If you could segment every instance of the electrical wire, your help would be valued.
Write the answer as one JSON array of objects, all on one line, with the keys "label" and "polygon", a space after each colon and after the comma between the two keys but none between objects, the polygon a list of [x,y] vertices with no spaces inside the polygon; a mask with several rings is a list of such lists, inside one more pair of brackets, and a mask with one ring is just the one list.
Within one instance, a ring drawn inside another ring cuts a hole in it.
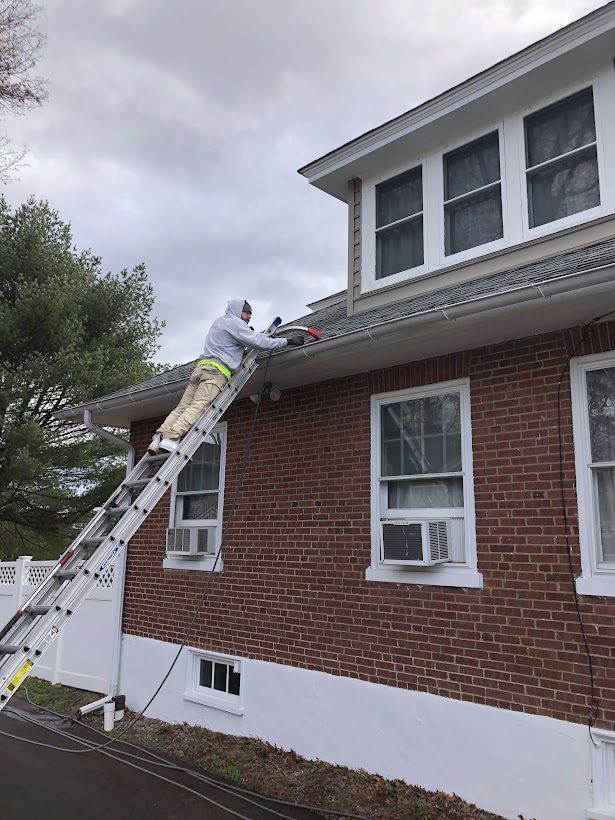
[{"label": "electrical wire", "polygon": [[[266,379],[273,350],[269,352],[266,359],[261,388],[259,392],[249,434],[247,438],[241,462],[243,466],[238,480],[228,516],[219,548],[194,612],[193,616],[177,652],[165,675],[145,706],[134,719],[124,727],[120,733],[103,744],[82,743],[88,747],[84,749],[68,749],[47,744],[38,744],[33,741],[3,732],[1,734],[36,745],[42,745],[65,753],[80,754],[98,751],[115,759],[112,753],[105,751],[108,747],[117,742],[128,743],[120,740],[141,718],[157,696],[174,668],[182,651],[185,647],[202,608],[214,576],[216,567],[220,558],[225,541],[237,508],[237,503],[245,478],[247,460],[251,448],[263,395],[267,384]],[[297,804],[287,801],[283,801],[261,795],[258,793],[236,787],[230,787],[237,790],[238,796],[243,793],[291,807],[301,808],[341,817],[356,818],[356,820],[370,820],[359,815],[324,809],[320,807]],[[173,768],[192,774],[200,779],[205,779],[206,776],[200,776],[183,767],[173,764]],[[176,784],[200,796],[198,792]],[[205,780],[214,786],[215,780]],[[46,726],[30,719],[30,722],[35,722],[40,726]],[[165,780],[169,780],[153,773],[153,775]],[[129,765],[140,768],[134,764],[124,761]],[[45,710],[62,717],[59,713],[54,713],[50,710]],[[284,816],[267,809],[280,817]],[[71,739],[75,740],[73,736],[68,735]],[[120,753],[127,755],[126,751]],[[59,731],[49,727],[53,731]],[[241,799],[249,799],[245,797]]]},{"label": "electrical wire", "polygon": [[39,741],[36,741],[4,731],[0,731],[0,735],[15,740],[40,747],[62,752],[73,751],[96,751],[105,756],[122,763],[162,781],[172,784],[194,795],[242,820],[252,820],[248,816],[241,814],[209,797],[185,785],[124,759],[119,758],[111,752],[105,751],[103,747],[93,745],[88,741],[77,738],[57,728],[46,725],[18,713],[22,719],[67,738],[71,741],[89,748],[82,750],[72,750]]},{"label": "electrical wire", "polygon": [[596,721],[599,713],[600,703],[596,693],[595,673],[586,629],[581,608],[579,596],[576,586],[572,549],[570,541],[569,523],[565,495],[564,464],[562,421],[562,409],[561,405],[563,381],[570,368],[571,361],[583,345],[591,341],[593,331],[596,324],[607,317],[615,314],[615,309],[594,318],[584,326],[579,340],[568,357],[559,377],[557,387],[557,415],[560,499],[563,523],[564,536],[568,560],[568,564],[575,607],[587,659],[588,670],[590,681],[590,710],[587,720],[588,730],[591,741],[594,746],[599,747],[591,733]]},{"label": "electrical wire", "polygon": [[[185,773],[214,787],[239,796],[245,795],[283,806],[308,810],[338,817],[346,817],[352,820],[369,820],[369,818],[359,815],[334,809],[328,809],[318,806],[297,803],[276,798],[233,784],[222,784],[214,778],[204,773],[182,766],[178,763],[170,761],[153,751],[139,746],[126,740],[118,740],[119,744],[135,749],[150,756],[151,760],[117,749],[119,754],[126,755],[150,764],[173,769]],[[40,710],[60,719],[85,728],[98,735],[106,737],[105,733],[93,727],[73,718],[37,704],[30,699],[26,687],[23,687],[28,703]],[[30,721],[44,728],[52,728],[47,725],[28,716]],[[7,706],[7,711],[22,717],[26,717],[20,712]],[[75,736],[68,735],[71,739]]]},{"label": "electrical wire", "polygon": [[[222,539],[213,564],[194,611],[193,616],[173,660],[160,683],[144,707],[134,719],[115,737],[100,745],[100,749],[109,747],[133,727],[144,714],[157,696],[170,675],[188,641],[204,603],[215,573],[237,506],[237,502],[245,477],[247,461],[256,427],[256,423],[266,385],[266,378],[273,349],[267,354],[262,383],[258,396],[251,426],[242,457],[242,469],[236,487],[226,524],[223,528]],[[68,753],[79,754],[87,753],[96,749],[78,749],[74,750],[63,750]]]}]

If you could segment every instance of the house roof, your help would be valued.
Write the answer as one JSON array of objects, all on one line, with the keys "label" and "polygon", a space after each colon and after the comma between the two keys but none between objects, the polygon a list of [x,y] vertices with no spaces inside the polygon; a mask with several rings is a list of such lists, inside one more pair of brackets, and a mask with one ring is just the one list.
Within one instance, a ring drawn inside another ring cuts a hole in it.
[{"label": "house roof", "polygon": [[[339,294],[333,303],[300,317],[282,328],[297,324],[317,327],[323,334],[323,341],[313,343],[303,349],[276,353],[273,358],[277,360],[276,376],[289,369],[296,370],[301,359],[294,355],[303,352],[311,359],[338,342],[368,335],[373,341],[375,332],[381,338],[394,332],[401,323],[423,320],[421,324],[436,324],[443,319],[454,320],[461,316],[479,315],[484,311],[518,304],[562,293],[569,295],[600,287],[599,301],[587,303],[578,297],[575,302],[579,310],[561,314],[560,326],[564,327],[590,318],[606,304],[604,294],[606,288],[615,309],[615,237],[583,248],[573,250],[533,263],[510,269],[370,310],[353,316],[347,316],[345,294]],[[136,405],[155,395],[160,399],[166,394],[171,405],[184,386],[195,363],[191,361],[95,400],[69,409],[57,415],[64,418],[81,417],[85,409],[90,409],[99,416],[101,423],[118,424],[120,417],[145,417],[134,411],[109,417],[115,421],[105,420],[107,413],[122,406]],[[544,314],[537,320],[539,326],[518,323],[502,337],[498,330],[504,323],[487,328],[483,317],[481,335],[466,338],[467,345],[521,336],[552,326],[559,314],[551,309],[549,321]],[[406,355],[406,361],[425,356],[412,333],[405,335],[414,342],[412,348]],[[328,371],[321,369],[321,374],[336,375],[330,366]],[[295,375],[295,384],[299,383],[300,375]],[[433,351],[445,352],[441,346]],[[369,369],[366,358],[363,369]],[[319,379],[306,376],[306,381]],[[552,307],[559,303],[553,298]]]},{"label": "house roof", "polygon": [[602,61],[610,62],[615,44],[615,2],[612,1],[488,68],[390,120],[341,145],[297,170],[312,184],[343,201],[347,201],[347,181],[353,177],[363,177],[373,171],[373,163],[386,156],[386,167],[393,167],[419,143],[429,146],[443,129],[450,130],[464,110],[470,117],[470,122],[477,121],[481,110],[489,117],[496,117],[495,106],[497,102],[508,109],[526,94],[545,85],[543,90],[548,96],[554,78],[558,88],[569,82],[575,83],[580,69],[591,70]]}]

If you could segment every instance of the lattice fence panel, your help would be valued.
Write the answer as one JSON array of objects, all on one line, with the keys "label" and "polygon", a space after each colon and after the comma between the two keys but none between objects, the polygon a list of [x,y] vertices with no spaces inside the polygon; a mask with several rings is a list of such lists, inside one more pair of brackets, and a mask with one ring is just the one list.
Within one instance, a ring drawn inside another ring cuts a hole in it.
[{"label": "lattice fence panel", "polygon": [[4,563],[0,563],[0,585],[11,585],[15,583],[16,577],[16,563]]},{"label": "lattice fence panel", "polygon": [[113,588],[114,572],[115,566],[111,566],[106,569],[98,580],[96,586],[100,588]]},{"label": "lattice fence panel", "polygon": [[25,580],[25,585],[30,586],[38,586],[46,577],[50,573],[56,562],[36,562],[28,565],[27,568]]}]

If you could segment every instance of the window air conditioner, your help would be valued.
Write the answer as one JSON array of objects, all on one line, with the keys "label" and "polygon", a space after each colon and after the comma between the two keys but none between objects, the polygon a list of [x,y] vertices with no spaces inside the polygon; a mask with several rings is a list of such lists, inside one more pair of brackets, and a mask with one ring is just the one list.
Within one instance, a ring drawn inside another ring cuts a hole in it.
[{"label": "window air conditioner", "polygon": [[196,559],[215,554],[215,527],[200,528],[194,527],[184,527],[180,528],[168,528],[167,533],[167,556],[173,558]]},{"label": "window air conditioner", "polygon": [[450,560],[448,524],[446,520],[433,521],[427,520],[403,520],[381,521],[380,559],[383,564],[410,566],[430,566]]}]

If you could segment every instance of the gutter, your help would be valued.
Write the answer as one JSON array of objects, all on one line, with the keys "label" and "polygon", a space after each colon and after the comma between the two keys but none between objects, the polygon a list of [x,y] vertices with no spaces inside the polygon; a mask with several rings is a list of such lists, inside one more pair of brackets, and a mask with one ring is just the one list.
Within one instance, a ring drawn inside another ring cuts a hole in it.
[{"label": "gutter", "polygon": [[[333,352],[361,341],[375,342],[396,330],[411,329],[439,321],[448,322],[491,310],[517,305],[540,299],[546,300],[553,296],[582,291],[583,289],[614,282],[615,263],[609,263],[547,280],[515,286],[494,294],[480,295],[468,300],[450,303],[446,305],[391,319],[387,319],[367,327],[348,331],[337,336],[289,351],[284,352],[288,362],[298,363],[301,357],[311,358]],[[168,395],[175,395],[183,389],[187,380],[183,378],[169,384],[144,389],[117,399],[110,399],[66,409],[57,414],[57,418],[79,418],[87,412],[121,408],[136,404],[145,399],[154,399]],[[579,287],[578,278],[583,280],[583,285]],[[273,357],[281,355],[277,351]]]},{"label": "gutter", "polygon": [[[121,656],[122,626],[127,548],[124,548],[114,565],[113,584],[113,594],[111,598],[115,601],[113,631],[113,646],[111,664],[111,673],[108,691],[108,698],[118,694]],[[91,409],[85,409],[83,421],[87,429],[95,434],[120,446],[127,450],[127,457],[126,476],[130,473],[134,467],[136,454],[134,446],[124,439],[96,424],[91,420],[92,413]]]}]

